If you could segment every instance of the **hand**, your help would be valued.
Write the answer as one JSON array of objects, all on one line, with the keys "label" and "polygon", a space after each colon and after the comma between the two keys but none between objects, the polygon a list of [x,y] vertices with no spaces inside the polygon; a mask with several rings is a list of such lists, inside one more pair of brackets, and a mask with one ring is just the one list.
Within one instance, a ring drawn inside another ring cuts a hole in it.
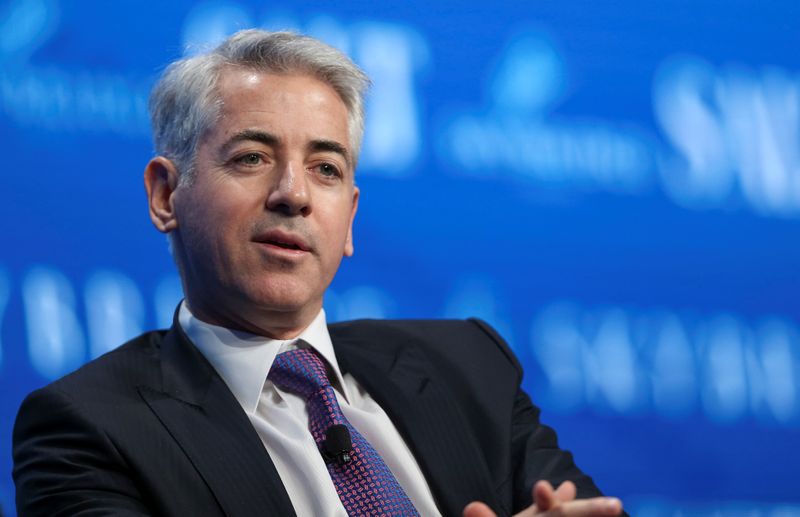
[{"label": "hand", "polygon": [[[561,484],[556,491],[548,481],[538,481],[533,488],[533,496],[534,504],[516,515],[515,517],[551,516],[570,517],[615,516],[622,512],[622,504],[619,499],[610,497],[598,497],[589,499],[575,500],[576,490],[574,483],[567,481]],[[463,517],[498,517],[486,504],[480,502],[472,502],[463,510]]]}]

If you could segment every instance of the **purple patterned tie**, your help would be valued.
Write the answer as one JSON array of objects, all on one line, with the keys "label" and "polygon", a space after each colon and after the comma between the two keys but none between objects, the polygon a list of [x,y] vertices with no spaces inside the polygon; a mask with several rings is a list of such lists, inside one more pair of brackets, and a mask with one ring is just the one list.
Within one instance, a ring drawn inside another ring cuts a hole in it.
[{"label": "purple patterned tie", "polygon": [[309,418],[309,429],[318,447],[323,448],[327,430],[333,425],[342,424],[348,428],[352,442],[351,460],[341,465],[329,462],[328,470],[341,501],[349,516],[418,516],[417,511],[383,460],[362,435],[345,419],[327,375],[324,361],[312,349],[298,349],[278,354],[267,376],[276,386],[305,397]]}]

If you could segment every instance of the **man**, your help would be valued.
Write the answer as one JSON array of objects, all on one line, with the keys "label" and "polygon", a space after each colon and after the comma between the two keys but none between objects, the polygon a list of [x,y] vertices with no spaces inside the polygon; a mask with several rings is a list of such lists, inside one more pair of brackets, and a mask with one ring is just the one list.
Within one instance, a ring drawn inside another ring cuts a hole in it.
[{"label": "man", "polygon": [[552,431],[538,423],[538,411],[520,390],[521,368],[501,338],[483,322],[356,322],[327,326],[321,300],[343,257],[353,254],[352,226],[360,195],[353,178],[363,130],[363,96],[369,80],[343,54],[309,37],[251,30],[237,33],[212,52],[172,64],[156,86],[150,101],[157,155],[144,170],[151,219],[158,230],[168,234],[186,295],[170,330],[145,334],[25,399],[14,432],[14,474],[20,515],[383,515],[490,515],[499,514],[618,515],[621,502],[604,496],[559,448]]}]

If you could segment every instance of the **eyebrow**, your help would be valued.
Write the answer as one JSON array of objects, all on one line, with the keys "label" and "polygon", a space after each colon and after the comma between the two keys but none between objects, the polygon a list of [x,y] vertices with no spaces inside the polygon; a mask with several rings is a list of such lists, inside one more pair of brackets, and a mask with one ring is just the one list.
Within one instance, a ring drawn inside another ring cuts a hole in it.
[{"label": "eyebrow", "polygon": [[[261,130],[251,129],[246,129],[236,133],[227,140],[221,147],[221,153],[225,154],[237,143],[244,141],[253,141],[261,143],[267,146],[274,147],[280,146],[282,140],[275,135]],[[341,155],[347,164],[348,168],[352,168],[351,163],[350,154],[345,146],[338,142],[333,140],[321,139],[316,139],[308,142],[307,149],[310,152],[332,152]]]},{"label": "eyebrow", "polygon": [[347,164],[348,168],[352,168],[349,153],[345,146],[344,146],[338,142],[331,140],[312,140],[308,146],[308,150],[312,152],[332,152],[341,155]]},{"label": "eyebrow", "polygon": [[221,148],[221,154],[225,154],[237,143],[244,141],[253,141],[261,143],[267,146],[276,146],[280,143],[280,139],[274,135],[260,130],[246,129],[236,133],[223,144]]}]

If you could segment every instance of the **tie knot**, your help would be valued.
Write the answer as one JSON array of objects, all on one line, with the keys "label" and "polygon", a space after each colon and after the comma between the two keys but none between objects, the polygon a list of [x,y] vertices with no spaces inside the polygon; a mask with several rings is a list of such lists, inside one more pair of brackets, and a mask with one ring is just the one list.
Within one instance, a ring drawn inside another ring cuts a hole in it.
[{"label": "tie knot", "polygon": [[288,391],[299,394],[307,398],[331,385],[327,375],[325,364],[319,355],[313,349],[297,349],[278,354],[273,363],[267,378],[277,386]]}]

